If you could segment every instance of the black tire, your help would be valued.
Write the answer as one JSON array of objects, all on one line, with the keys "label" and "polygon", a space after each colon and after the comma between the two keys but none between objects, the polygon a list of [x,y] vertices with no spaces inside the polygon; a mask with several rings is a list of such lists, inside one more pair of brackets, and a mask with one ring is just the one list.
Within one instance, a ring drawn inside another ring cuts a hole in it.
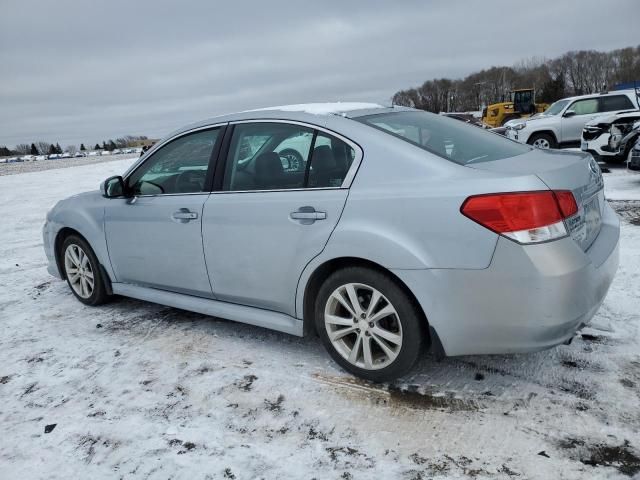
[{"label": "black tire", "polygon": [[[317,332],[322,342],[334,361],[347,371],[363,379],[374,382],[383,382],[393,380],[408,373],[415,364],[422,352],[427,330],[426,322],[414,300],[408,295],[403,290],[392,277],[374,269],[362,267],[348,267],[335,272],[328,277],[322,285],[317,296],[314,311],[314,320]],[[376,369],[361,368],[351,363],[339,353],[329,338],[324,318],[325,308],[333,292],[337,289],[350,283],[362,284],[377,290],[390,302],[397,313],[397,321],[401,324],[402,342],[398,354],[392,362],[384,367]]]},{"label": "black tire", "polygon": [[[89,244],[81,237],[73,234],[66,237],[60,248],[59,256],[62,269],[70,289],[76,298],[85,305],[96,306],[106,303],[110,298],[107,292],[102,274],[101,275],[100,264],[95,254]],[[65,262],[65,253],[70,245],[75,245],[81,248],[88,258],[88,262],[90,265],[90,270],[93,275],[93,288],[90,296],[85,298],[78,294],[72,285],[68,274]]]},{"label": "black tire", "polygon": [[552,135],[545,133],[535,133],[530,136],[527,142],[528,144],[533,146],[539,140],[546,141],[550,147],[547,147],[553,149],[557,148],[557,144],[556,140]]},{"label": "black tire", "polygon": [[624,164],[626,163],[629,158],[629,155],[635,143],[635,141],[633,142],[628,142],[623,153],[614,157],[613,158],[613,163]]}]

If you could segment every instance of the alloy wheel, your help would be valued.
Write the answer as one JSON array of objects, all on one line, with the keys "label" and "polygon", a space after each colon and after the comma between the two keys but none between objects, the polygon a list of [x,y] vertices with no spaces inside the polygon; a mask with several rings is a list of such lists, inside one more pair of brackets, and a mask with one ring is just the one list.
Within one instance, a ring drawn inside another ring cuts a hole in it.
[{"label": "alloy wheel", "polygon": [[72,288],[77,295],[84,299],[90,298],[94,290],[94,274],[89,257],[80,246],[73,244],[69,244],[66,249],[64,257],[65,271],[67,277]]},{"label": "alloy wheel", "polygon": [[549,149],[550,145],[549,141],[545,138],[538,138],[533,142],[533,146],[540,149]]},{"label": "alloy wheel", "polygon": [[356,367],[368,370],[377,370],[390,365],[397,357],[401,350],[403,338],[401,321],[395,308],[383,294],[373,287],[359,283],[348,283],[337,288],[328,298],[324,313],[324,323],[330,341],[337,352],[350,363]]}]

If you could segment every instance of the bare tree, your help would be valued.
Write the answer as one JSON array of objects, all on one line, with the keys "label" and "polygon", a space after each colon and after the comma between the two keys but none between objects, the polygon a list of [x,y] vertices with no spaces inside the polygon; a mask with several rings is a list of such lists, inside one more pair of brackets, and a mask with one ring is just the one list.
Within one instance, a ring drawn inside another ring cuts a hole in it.
[{"label": "bare tree", "polygon": [[35,144],[38,150],[41,154],[45,154],[49,151],[50,145],[50,143],[42,141],[37,141],[39,142],[35,142]]},{"label": "bare tree", "polygon": [[14,149],[17,153],[22,154],[29,154],[31,150],[31,146],[28,144],[17,144]]},{"label": "bare tree", "polygon": [[617,83],[632,82],[640,79],[640,46],[620,49],[609,52],[587,51],[572,51],[553,59],[535,57],[521,61],[512,67],[496,66],[473,73],[462,79],[450,79],[444,78],[428,80],[418,87],[398,91],[392,98],[393,103],[436,112],[443,111],[452,111],[477,110],[488,104],[509,100],[509,92],[518,88],[534,88],[537,100],[543,102],[552,102],[568,95],[581,95],[613,88]]},{"label": "bare tree", "polygon": [[76,145],[68,145],[67,147],[66,145],[65,151],[71,154],[75,154],[78,150]]}]

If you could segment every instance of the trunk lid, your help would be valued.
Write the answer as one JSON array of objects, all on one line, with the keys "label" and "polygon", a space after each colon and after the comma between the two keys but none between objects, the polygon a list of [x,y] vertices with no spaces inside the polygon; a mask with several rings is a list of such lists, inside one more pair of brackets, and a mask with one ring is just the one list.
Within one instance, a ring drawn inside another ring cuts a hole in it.
[{"label": "trunk lid", "polygon": [[600,169],[596,161],[587,153],[552,151],[536,149],[528,153],[511,158],[468,165],[471,168],[499,173],[514,174],[534,174],[552,190],[570,190],[573,194],[578,206],[578,213],[566,220],[566,225],[572,237],[583,250],[587,250],[599,233],[604,205],[603,179]]}]

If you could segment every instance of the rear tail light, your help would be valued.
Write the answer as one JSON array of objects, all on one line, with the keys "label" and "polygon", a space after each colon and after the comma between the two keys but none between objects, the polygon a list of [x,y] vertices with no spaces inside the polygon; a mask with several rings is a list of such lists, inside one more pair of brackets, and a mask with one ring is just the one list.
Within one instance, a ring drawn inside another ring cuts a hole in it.
[{"label": "rear tail light", "polygon": [[461,212],[470,219],[497,233],[520,243],[526,244],[543,242],[567,236],[567,230],[563,220],[577,213],[578,209],[574,196],[570,191],[536,191],[530,192],[501,193],[472,196],[466,199],[461,208]]}]

